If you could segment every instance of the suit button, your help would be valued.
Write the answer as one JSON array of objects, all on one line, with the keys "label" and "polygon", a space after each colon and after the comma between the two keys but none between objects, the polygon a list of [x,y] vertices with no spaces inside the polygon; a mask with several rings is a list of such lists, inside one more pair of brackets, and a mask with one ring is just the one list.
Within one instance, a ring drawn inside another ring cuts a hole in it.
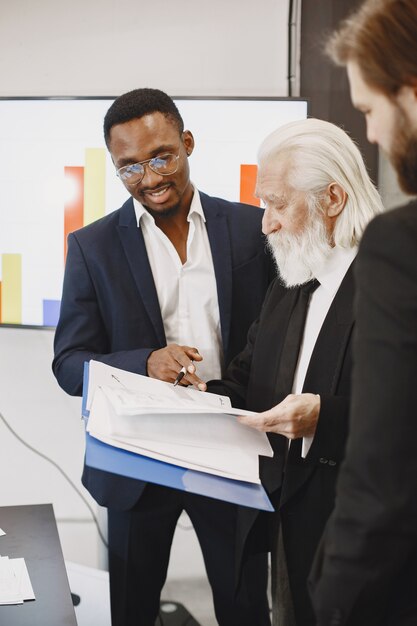
[{"label": "suit button", "polygon": [[319,462],[323,464],[327,464],[328,463],[328,459],[322,457],[322,458],[319,459]]},{"label": "suit button", "polygon": [[328,464],[330,465],[328,466],[334,466],[338,463],[337,462],[333,460],[329,460]]}]

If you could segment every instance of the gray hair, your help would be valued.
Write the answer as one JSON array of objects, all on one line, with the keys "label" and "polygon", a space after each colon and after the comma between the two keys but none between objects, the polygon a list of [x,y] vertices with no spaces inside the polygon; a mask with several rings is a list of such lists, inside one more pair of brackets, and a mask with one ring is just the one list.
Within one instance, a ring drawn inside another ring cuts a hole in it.
[{"label": "gray hair", "polygon": [[377,214],[383,211],[382,201],[368,174],[360,151],[350,137],[340,127],[325,121],[312,118],[285,124],[270,134],[262,143],[258,152],[258,161],[260,166],[272,159],[279,157],[287,158],[290,166],[290,177],[289,184],[296,190],[306,192],[309,206],[317,205],[330,183],[336,182],[343,188],[347,195],[346,205],[337,219],[333,235],[334,245],[342,247],[351,247],[358,244],[368,222]]}]

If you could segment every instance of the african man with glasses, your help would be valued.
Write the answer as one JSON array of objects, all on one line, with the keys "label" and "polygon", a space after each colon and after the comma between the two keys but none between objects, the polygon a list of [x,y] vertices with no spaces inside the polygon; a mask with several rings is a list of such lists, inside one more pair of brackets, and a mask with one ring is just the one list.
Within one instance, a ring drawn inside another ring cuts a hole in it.
[{"label": "african man with glasses", "polygon": [[[104,136],[118,176],[131,196],[121,208],[90,225],[70,234],[60,317],[56,333],[53,369],[61,387],[73,396],[82,394],[83,362],[94,359],[125,370],[173,383],[182,367],[189,369],[180,384],[188,385],[196,367],[201,380],[220,378],[229,361],[244,347],[249,326],[257,316],[274,271],[261,231],[262,209],[211,197],[197,190],[190,181],[188,158],[194,149],[194,140],[172,99],[157,89],[138,89],[118,97],[105,115]],[[84,467],[83,483],[99,504],[108,508],[109,567],[113,626],[154,626],[159,610],[160,593],[166,578],[173,535],[182,509],[188,513],[200,543],[213,596],[216,617],[220,626],[268,626],[270,622],[266,593],[267,563],[264,555],[249,558],[241,570],[239,590],[235,589],[235,552],[236,506],[224,502]]]}]

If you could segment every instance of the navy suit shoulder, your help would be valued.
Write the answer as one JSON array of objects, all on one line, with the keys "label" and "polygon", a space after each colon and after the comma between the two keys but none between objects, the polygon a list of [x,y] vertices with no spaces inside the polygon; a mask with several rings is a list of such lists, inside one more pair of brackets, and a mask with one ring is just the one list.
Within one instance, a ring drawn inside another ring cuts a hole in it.
[{"label": "navy suit shoulder", "polygon": [[262,222],[263,210],[257,207],[213,197],[200,192],[201,201],[206,220],[206,225],[212,253],[217,285],[224,353],[224,360],[226,368],[230,362],[245,346],[247,333],[251,324],[258,316],[268,287],[275,275],[275,269],[272,257],[267,249],[265,237],[262,233]]},{"label": "navy suit shoulder", "polygon": [[[228,233],[230,237],[230,246],[232,253],[233,266],[237,266],[241,262],[245,262],[254,253],[264,256],[270,279],[274,278],[274,270],[271,256],[266,248],[266,241],[262,231],[262,223],[263,209],[243,203],[233,202],[220,198],[210,196],[202,192],[199,192],[206,220],[210,221],[217,217],[224,217],[228,224]],[[129,198],[120,208],[88,225],[81,228],[71,233],[70,237],[74,236],[83,245],[93,246],[93,250],[104,249],[106,238],[114,236],[117,227],[130,227],[137,228],[136,217],[132,198]]]},{"label": "navy suit shoulder", "polygon": [[120,224],[124,226],[137,226],[133,202],[132,198],[130,198],[125,201],[121,207],[104,216],[89,224],[78,229],[70,234],[85,238],[86,241],[94,237],[100,238],[102,236],[108,231]]},{"label": "navy suit shoulder", "polygon": [[275,274],[272,258],[266,247],[266,239],[262,232],[262,225],[263,209],[255,206],[225,200],[220,198],[212,197],[200,192],[201,203],[207,220],[209,221],[217,217],[222,217],[226,219],[228,226],[232,255],[233,266],[237,266],[255,254],[259,254],[264,258],[267,265],[269,265],[269,272],[270,280],[272,280]]}]

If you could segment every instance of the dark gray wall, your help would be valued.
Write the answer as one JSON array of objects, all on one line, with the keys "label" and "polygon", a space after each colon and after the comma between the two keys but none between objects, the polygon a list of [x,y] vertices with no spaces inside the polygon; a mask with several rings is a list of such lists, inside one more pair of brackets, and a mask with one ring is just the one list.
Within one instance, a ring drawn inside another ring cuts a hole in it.
[{"label": "dark gray wall", "polygon": [[369,171],[374,182],[378,183],[378,151],[376,146],[372,145],[367,141],[364,116],[353,108],[350,100],[348,80],[345,69],[334,66],[324,53],[325,41],[342,19],[348,15],[363,0],[302,0],[301,23],[301,57],[300,96],[310,98],[310,116],[330,121],[344,128],[359,145],[366,162]]}]

